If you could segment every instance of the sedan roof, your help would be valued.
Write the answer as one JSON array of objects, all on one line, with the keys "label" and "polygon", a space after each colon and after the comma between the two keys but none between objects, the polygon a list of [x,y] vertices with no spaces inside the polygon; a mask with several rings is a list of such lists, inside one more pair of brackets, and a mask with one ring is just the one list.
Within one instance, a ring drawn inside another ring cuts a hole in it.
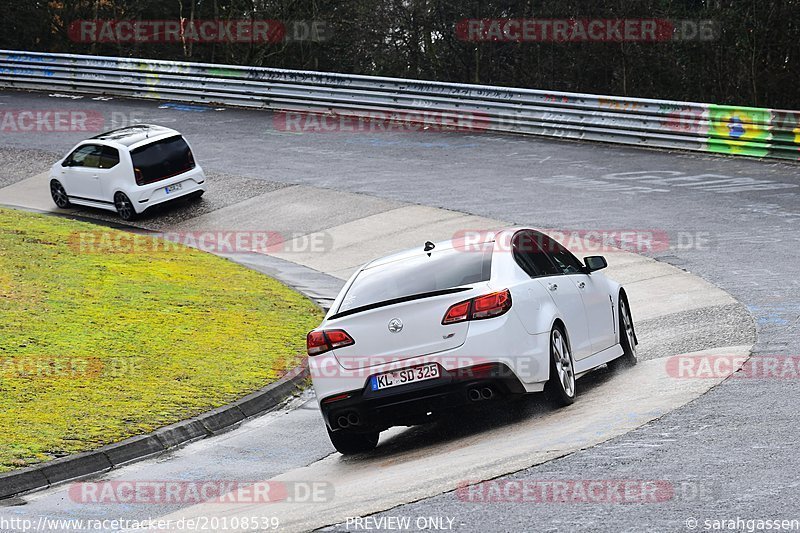
[{"label": "sedan roof", "polygon": [[[478,251],[482,244],[493,242],[498,235],[509,231],[513,233],[520,228],[503,228],[496,230],[463,230],[457,233],[452,239],[436,242],[431,250],[441,251],[455,248],[468,251]],[[365,270],[412,258],[428,251],[424,243],[420,243],[418,247],[397,252],[373,260],[363,266]]]}]

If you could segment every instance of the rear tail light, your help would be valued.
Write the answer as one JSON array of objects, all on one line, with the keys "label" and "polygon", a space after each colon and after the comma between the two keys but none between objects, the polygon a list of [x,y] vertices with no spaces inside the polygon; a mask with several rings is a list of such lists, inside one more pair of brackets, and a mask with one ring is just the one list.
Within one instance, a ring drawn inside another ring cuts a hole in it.
[{"label": "rear tail light", "polygon": [[511,307],[511,300],[510,291],[506,290],[474,298],[472,304],[472,319],[478,319],[489,318],[503,314]]},{"label": "rear tail light", "polygon": [[339,329],[334,330],[312,331],[307,336],[307,352],[309,356],[318,355],[334,349],[352,345],[356,342],[343,330]]},{"label": "rear tail light", "polygon": [[481,296],[455,304],[449,308],[442,321],[443,325],[466,321],[484,319],[499,316],[505,313],[511,308],[512,302],[509,289]]},{"label": "rear tail light", "polygon": [[447,312],[442,321],[442,324],[449,324],[468,320],[469,311],[473,300],[466,300],[468,301],[461,302],[450,307]]},{"label": "rear tail light", "polygon": [[137,168],[134,168],[135,180],[138,186],[144,185],[144,179],[143,174],[141,170]]}]

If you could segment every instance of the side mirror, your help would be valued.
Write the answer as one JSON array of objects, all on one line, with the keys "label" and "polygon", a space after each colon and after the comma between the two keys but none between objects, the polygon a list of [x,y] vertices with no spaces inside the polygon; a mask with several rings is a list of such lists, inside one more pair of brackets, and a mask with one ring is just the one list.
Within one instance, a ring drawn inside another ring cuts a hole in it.
[{"label": "side mirror", "polygon": [[72,166],[72,159],[70,158],[65,158],[61,164],[62,167],[68,167]]},{"label": "side mirror", "polygon": [[589,256],[584,258],[584,262],[587,272],[591,273],[591,272],[603,269],[608,266],[606,259],[602,256]]}]

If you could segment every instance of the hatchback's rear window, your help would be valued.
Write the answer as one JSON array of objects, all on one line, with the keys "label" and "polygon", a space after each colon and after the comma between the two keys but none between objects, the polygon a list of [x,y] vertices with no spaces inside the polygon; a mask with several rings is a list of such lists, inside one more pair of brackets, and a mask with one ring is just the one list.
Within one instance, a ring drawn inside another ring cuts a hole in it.
[{"label": "hatchback's rear window", "polygon": [[189,146],[181,136],[176,136],[151,143],[133,150],[131,154],[137,184],[141,185],[158,181],[177,175],[195,168],[195,162]]},{"label": "hatchback's rear window", "polygon": [[454,248],[431,252],[431,256],[421,251],[419,255],[364,270],[356,278],[346,294],[336,313],[341,313],[349,310],[382,302],[449,289],[490,280],[491,271],[492,245],[482,247],[480,251],[465,250],[464,248]]}]

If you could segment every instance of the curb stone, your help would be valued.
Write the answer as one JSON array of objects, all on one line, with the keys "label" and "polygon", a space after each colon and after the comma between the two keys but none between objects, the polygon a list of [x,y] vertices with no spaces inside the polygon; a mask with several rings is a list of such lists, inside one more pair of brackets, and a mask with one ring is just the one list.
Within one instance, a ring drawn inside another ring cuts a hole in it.
[{"label": "curb stone", "polygon": [[277,407],[287,399],[304,388],[309,376],[308,366],[303,365],[292,370],[277,381],[232,403],[200,415],[156,430],[148,434],[136,436],[92,451],[75,454],[33,466],[0,474],[0,499],[8,498],[39,489],[105,472],[117,467],[157,455],[193,441],[235,428],[247,419],[264,413]]}]

